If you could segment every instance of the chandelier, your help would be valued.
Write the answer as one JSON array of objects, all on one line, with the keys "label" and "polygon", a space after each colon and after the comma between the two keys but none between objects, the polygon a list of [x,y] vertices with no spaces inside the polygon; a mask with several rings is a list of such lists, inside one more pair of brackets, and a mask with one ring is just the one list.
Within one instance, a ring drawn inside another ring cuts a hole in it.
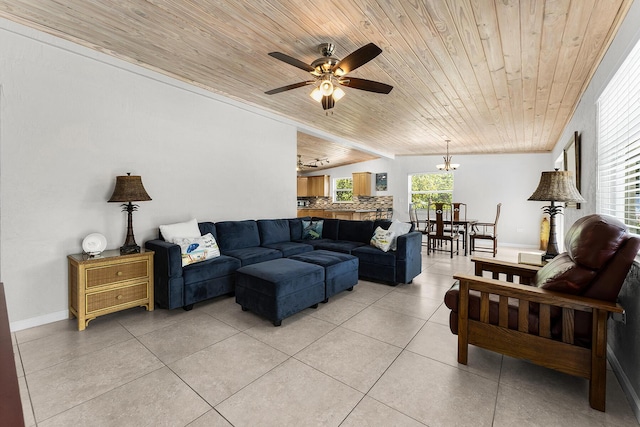
[{"label": "chandelier", "polygon": [[444,162],[443,164],[437,164],[436,166],[439,170],[443,170],[447,171],[452,170],[456,170],[460,165],[461,164],[451,163],[452,156],[449,155],[449,150],[448,152],[449,144],[450,140],[446,140],[446,156],[443,156]]}]

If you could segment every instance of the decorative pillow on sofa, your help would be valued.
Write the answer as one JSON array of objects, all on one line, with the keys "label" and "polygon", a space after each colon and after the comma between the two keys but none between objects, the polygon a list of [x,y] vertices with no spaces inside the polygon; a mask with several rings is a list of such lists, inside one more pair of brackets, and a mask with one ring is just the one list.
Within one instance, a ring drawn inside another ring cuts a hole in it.
[{"label": "decorative pillow on sofa", "polygon": [[201,237],[201,233],[198,224],[197,220],[195,218],[191,220],[186,222],[167,225],[160,225],[160,231],[165,241],[171,243],[177,243],[175,240],[178,238],[190,238]]},{"label": "decorative pillow on sofa", "polygon": [[220,251],[216,241],[211,233],[208,233],[202,236],[191,238],[176,238],[174,243],[179,245],[181,247],[182,261],[182,265],[183,267],[191,264],[220,256]]},{"label": "decorative pillow on sofa", "polygon": [[380,249],[385,252],[388,252],[391,247],[392,243],[396,239],[393,231],[389,230],[385,230],[381,227],[377,227],[371,239],[370,243],[371,245]]},{"label": "decorative pillow on sofa", "polygon": [[323,225],[324,221],[322,220],[310,221],[302,220],[303,227],[302,238],[304,240],[313,240],[320,239],[322,236]]},{"label": "decorative pillow on sofa", "polygon": [[405,223],[400,221],[396,219],[392,223],[387,230],[393,233],[391,245],[390,249],[396,251],[397,247],[396,243],[397,237],[408,233],[411,229],[412,225],[409,223]]}]

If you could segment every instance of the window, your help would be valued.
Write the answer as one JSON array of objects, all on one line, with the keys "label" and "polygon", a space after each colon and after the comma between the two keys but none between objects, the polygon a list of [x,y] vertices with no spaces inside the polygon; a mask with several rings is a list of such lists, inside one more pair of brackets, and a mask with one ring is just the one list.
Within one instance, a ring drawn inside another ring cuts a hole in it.
[{"label": "window", "polygon": [[349,202],[353,200],[353,180],[350,176],[349,178],[336,178],[334,181],[334,202]]},{"label": "window", "polygon": [[640,43],[638,43],[608,84],[598,100],[598,121],[597,146],[598,154],[596,208],[598,213],[611,215],[623,221],[629,228],[631,233],[640,234]]},{"label": "window", "polygon": [[453,173],[440,173],[418,174],[409,175],[409,201],[418,208],[426,209],[429,201],[435,202],[452,203],[453,197],[453,190],[454,178]]}]

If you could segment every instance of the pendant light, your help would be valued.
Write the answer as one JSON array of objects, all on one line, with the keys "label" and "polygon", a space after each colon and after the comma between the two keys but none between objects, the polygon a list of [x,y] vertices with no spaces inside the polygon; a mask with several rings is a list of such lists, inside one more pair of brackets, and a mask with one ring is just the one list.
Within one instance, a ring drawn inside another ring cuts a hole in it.
[{"label": "pendant light", "polygon": [[459,164],[451,163],[452,156],[449,155],[449,150],[448,152],[449,144],[450,140],[446,140],[446,156],[443,156],[444,162],[444,164],[437,164],[436,167],[440,170],[448,171],[451,170],[455,170],[461,165]]}]

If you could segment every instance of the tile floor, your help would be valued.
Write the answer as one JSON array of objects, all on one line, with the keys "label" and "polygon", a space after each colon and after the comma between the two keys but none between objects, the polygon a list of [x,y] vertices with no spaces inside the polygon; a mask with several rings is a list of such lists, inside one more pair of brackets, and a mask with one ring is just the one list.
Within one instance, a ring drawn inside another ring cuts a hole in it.
[{"label": "tile floor", "polygon": [[[77,332],[75,320],[62,321],[14,333],[13,338],[26,425],[49,426],[299,426],[638,426],[637,422],[613,372],[608,375],[606,414],[590,409],[586,381],[470,346],[469,365],[458,365],[456,355],[456,338],[448,329],[448,311],[442,303],[444,294],[453,282],[452,273],[473,271],[468,256],[424,255],[423,273],[408,285],[390,286],[361,280],[352,292],[343,292],[315,310],[309,309],[283,321],[279,328],[249,312],[243,312],[232,297],[224,297],[196,305],[192,311],[158,309],[149,313],[140,307],[98,318],[83,332]],[[514,260],[518,250],[500,247],[499,258]]]}]

